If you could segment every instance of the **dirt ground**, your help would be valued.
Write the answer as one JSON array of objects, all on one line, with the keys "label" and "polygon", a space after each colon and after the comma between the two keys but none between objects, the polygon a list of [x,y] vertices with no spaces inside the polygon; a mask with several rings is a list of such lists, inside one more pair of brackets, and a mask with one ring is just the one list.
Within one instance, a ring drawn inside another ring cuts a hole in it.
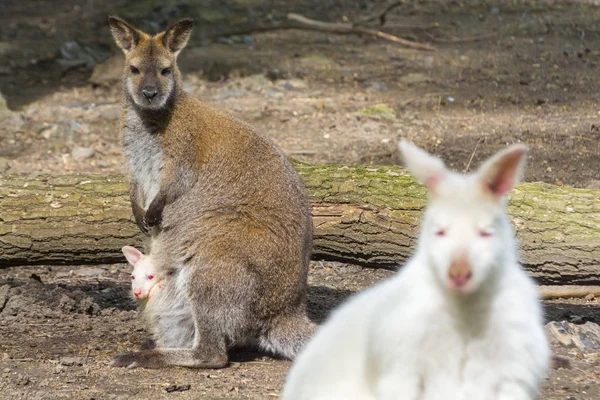
[{"label": "dirt ground", "polygon": [[[253,0],[164,2],[109,0],[25,2],[8,0],[0,1],[0,89],[10,110],[0,105],[0,172],[19,174],[94,172],[123,172],[117,125],[120,109],[120,55],[112,43],[105,21],[107,13],[120,15],[149,30],[190,15],[198,21],[194,38],[180,57],[187,90],[218,107],[226,109],[261,129],[291,156],[307,163],[376,164],[398,163],[395,147],[399,137],[406,137],[440,155],[456,170],[473,169],[480,161],[508,143],[521,141],[532,147],[524,180],[600,189],[600,119],[598,70],[600,62],[600,5],[594,1],[411,1],[388,16],[384,30],[406,38],[436,45],[437,52],[420,52],[374,38],[292,30],[228,37],[218,36],[264,21],[280,20],[289,11],[328,21],[356,20],[383,5],[383,1]],[[137,320],[134,304],[128,297],[128,267],[124,264],[81,267],[16,267],[0,270],[0,399],[30,399],[277,398],[290,363],[247,351],[233,353],[231,366],[219,371],[114,369],[103,363],[120,351],[136,349],[146,336]],[[350,294],[388,276],[391,272],[348,265],[314,262],[311,270],[309,300],[311,317],[318,321]],[[553,343],[554,351],[568,360],[568,368],[553,370],[541,399],[600,399],[600,351],[584,353]],[[587,320],[600,323],[600,300],[563,300],[547,303],[547,320]]]},{"label": "dirt ground", "polygon": [[[0,288],[0,399],[156,399],[160,398],[207,399],[266,399],[279,397],[290,362],[254,352],[241,350],[232,352],[230,366],[221,370],[191,370],[183,368],[172,368],[160,370],[120,369],[107,366],[105,362],[118,353],[138,349],[148,337],[136,314],[134,301],[129,299],[129,267],[122,264],[69,269],[62,267],[13,267],[3,271]],[[340,264],[314,262],[310,271],[309,310],[310,318],[320,323],[332,309],[353,293],[389,276],[394,272]],[[600,396],[600,353],[598,349],[584,352],[562,346],[553,338],[553,352],[566,360],[565,368],[553,369],[541,400],[597,400]],[[545,303],[548,320],[576,320],[600,322],[600,299],[586,300],[567,299]]]}]

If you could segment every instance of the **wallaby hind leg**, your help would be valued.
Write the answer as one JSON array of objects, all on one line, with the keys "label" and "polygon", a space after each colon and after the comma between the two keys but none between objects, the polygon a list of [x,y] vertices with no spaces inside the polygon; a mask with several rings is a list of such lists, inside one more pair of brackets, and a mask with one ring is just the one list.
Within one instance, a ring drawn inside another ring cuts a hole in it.
[{"label": "wallaby hind leg", "polygon": [[133,368],[139,367],[146,368],[161,368],[167,366],[176,366],[192,368],[204,368],[211,369],[222,368],[226,366],[228,361],[227,354],[212,354],[209,357],[205,351],[198,349],[156,349],[152,350],[146,350],[135,352],[125,353],[117,356],[110,361],[110,366]]},{"label": "wallaby hind leg", "polygon": [[[157,325],[157,344],[170,347],[158,347],[154,349],[123,354],[116,357],[111,361],[111,365],[131,368],[135,367],[156,368],[167,366],[177,366],[195,368],[221,368],[226,366],[228,361],[226,338],[226,330],[224,326],[225,311],[217,312],[219,302],[211,308],[209,295],[214,295],[223,283],[211,277],[207,272],[211,270],[208,265],[190,265],[181,269],[172,284],[167,286],[164,295],[171,295],[164,298],[158,299],[163,306],[159,311],[158,318],[153,318],[149,322]],[[194,338],[190,341],[179,339],[178,331],[186,337]],[[230,310],[234,307],[224,307]]]},{"label": "wallaby hind leg", "polygon": [[194,368],[221,368],[226,366],[228,362],[227,350],[224,336],[219,331],[215,329],[215,321],[212,321],[208,318],[198,318],[195,323],[196,331],[196,338],[193,348],[188,349],[174,348],[159,348],[121,354],[111,360],[110,365],[114,366],[132,368],[138,367],[149,368],[159,368],[167,366],[176,366]]},{"label": "wallaby hind leg", "polygon": [[308,342],[314,333],[317,326],[309,320],[304,311],[300,311],[289,316],[281,316],[274,320],[269,330],[263,336],[259,338],[259,345],[261,349],[293,360],[296,356]]}]

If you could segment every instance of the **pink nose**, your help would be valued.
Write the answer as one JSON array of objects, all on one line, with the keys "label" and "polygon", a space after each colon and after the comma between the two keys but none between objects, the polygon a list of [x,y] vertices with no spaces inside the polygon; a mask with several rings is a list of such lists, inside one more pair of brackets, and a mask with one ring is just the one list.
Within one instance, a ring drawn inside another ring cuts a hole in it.
[{"label": "pink nose", "polygon": [[449,271],[448,276],[450,282],[453,287],[457,288],[461,288],[465,286],[470,280],[472,276],[472,272],[471,268],[470,263],[466,256],[459,256],[452,261]]},{"label": "pink nose", "polygon": [[471,278],[471,274],[470,272],[462,275],[450,275],[449,278],[452,283],[456,288],[460,288],[465,286],[469,281]]},{"label": "pink nose", "polygon": [[134,289],[134,295],[136,298],[140,296],[141,295],[141,291],[140,289],[136,289],[135,291]]}]

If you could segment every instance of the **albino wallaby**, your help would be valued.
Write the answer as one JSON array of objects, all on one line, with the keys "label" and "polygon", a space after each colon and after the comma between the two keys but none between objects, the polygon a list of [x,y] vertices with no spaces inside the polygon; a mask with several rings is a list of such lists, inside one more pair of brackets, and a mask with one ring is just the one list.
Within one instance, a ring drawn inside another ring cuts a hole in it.
[{"label": "albino wallaby", "polygon": [[132,283],[132,294],[135,300],[142,301],[147,301],[151,294],[155,296],[164,286],[164,277],[159,274],[155,267],[153,259],[150,255],[145,255],[140,251],[134,247],[130,246],[123,246],[122,251],[129,263],[134,268],[131,275]]},{"label": "albino wallaby", "polygon": [[496,154],[471,175],[462,175],[447,170],[442,161],[403,140],[399,146],[408,170],[427,186],[429,203],[423,217],[416,253],[396,276],[357,295],[339,308],[319,330],[292,366],[282,395],[283,400],[346,399],[459,400],[530,400],[535,398],[548,369],[550,352],[543,328],[543,317],[536,287],[518,263],[516,243],[506,212],[506,195],[519,178],[527,148],[523,145],[514,145]]},{"label": "albino wallaby", "polygon": [[132,208],[138,225],[145,231],[153,227],[152,255],[156,268],[165,274],[165,285],[160,293],[149,298],[144,311],[158,349],[120,355],[112,360],[112,365],[154,367],[169,365],[205,368],[218,368],[227,365],[229,348],[249,343],[285,357],[293,358],[313,334],[314,326],[306,316],[307,273],[312,247],[312,223],[304,187],[295,169],[280,149],[250,126],[227,114],[210,107],[183,91],[177,57],[189,39],[193,24],[188,18],[155,35],[147,35],[117,17],[109,17],[110,31],[125,54],[126,64],[124,75],[125,100],[122,127],[124,153],[131,170],[131,192]]}]

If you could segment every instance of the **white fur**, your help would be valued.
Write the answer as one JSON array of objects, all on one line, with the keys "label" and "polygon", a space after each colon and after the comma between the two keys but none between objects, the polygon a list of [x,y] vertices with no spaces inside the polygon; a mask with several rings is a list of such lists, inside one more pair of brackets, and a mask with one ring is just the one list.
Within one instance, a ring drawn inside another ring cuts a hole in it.
[{"label": "white fur", "polygon": [[194,321],[189,301],[186,295],[187,289],[186,287],[189,282],[189,270],[180,266],[174,270],[176,270],[175,276],[167,281],[163,290],[155,296],[150,297],[143,310],[142,317],[148,321],[152,321],[148,325],[152,327],[152,333],[156,341],[157,348],[184,348],[189,349],[193,347],[195,336]]},{"label": "white fur", "polygon": [[[140,315],[153,329],[152,334],[158,347],[165,348],[192,348],[195,337],[194,322],[188,299],[185,294],[187,284],[189,280],[189,269],[178,267],[173,277],[169,280],[156,266],[152,253],[145,255],[135,247],[125,246],[121,249],[127,260],[133,267],[131,286],[132,294],[140,306]],[[148,275],[154,275],[154,279],[148,279]],[[139,295],[135,295],[136,290],[139,290]],[[151,246],[155,244],[153,239]]]},{"label": "white fur", "polygon": [[[132,246],[125,246],[121,249],[128,261],[134,268],[132,274],[132,295],[139,301],[141,317],[153,328],[152,333],[156,341],[157,346],[163,348],[192,348],[195,337],[194,323],[191,310],[186,295],[186,286],[189,281],[189,269],[178,267],[174,276],[167,280],[165,274],[158,269],[152,256],[152,250],[157,242],[154,238],[149,242],[150,254],[146,255]],[[149,280],[147,275],[154,275],[154,279]],[[140,294],[136,297],[135,292],[137,288]]]},{"label": "white fur", "polygon": [[145,300],[152,296],[157,295],[162,289],[164,285],[163,278],[158,274],[154,264],[153,258],[149,255],[145,255],[135,248],[131,246],[125,246],[122,250],[128,261],[133,266],[133,270],[131,275],[132,291],[132,295],[138,300]]},{"label": "white fur", "polygon": [[163,152],[159,140],[158,134],[151,132],[145,127],[143,122],[138,114],[135,110],[129,110],[125,116],[126,130],[122,141],[124,154],[127,160],[134,179],[138,184],[142,194],[141,200],[143,203],[142,207],[146,210],[158,192],[160,187],[163,161]]},{"label": "white fur", "polygon": [[[409,170],[429,187],[429,204],[423,219],[416,253],[397,275],[355,296],[333,313],[296,360],[290,371],[282,396],[283,400],[345,399],[460,400],[533,400],[538,394],[540,382],[546,376],[550,354],[543,328],[543,316],[535,285],[518,264],[515,239],[505,209],[505,195],[518,179],[526,150],[525,146],[512,146],[488,160],[476,174],[464,176],[448,171],[440,160],[403,141],[400,148]],[[460,256],[470,267],[472,275],[464,286],[456,287],[448,277],[452,262]]]}]

